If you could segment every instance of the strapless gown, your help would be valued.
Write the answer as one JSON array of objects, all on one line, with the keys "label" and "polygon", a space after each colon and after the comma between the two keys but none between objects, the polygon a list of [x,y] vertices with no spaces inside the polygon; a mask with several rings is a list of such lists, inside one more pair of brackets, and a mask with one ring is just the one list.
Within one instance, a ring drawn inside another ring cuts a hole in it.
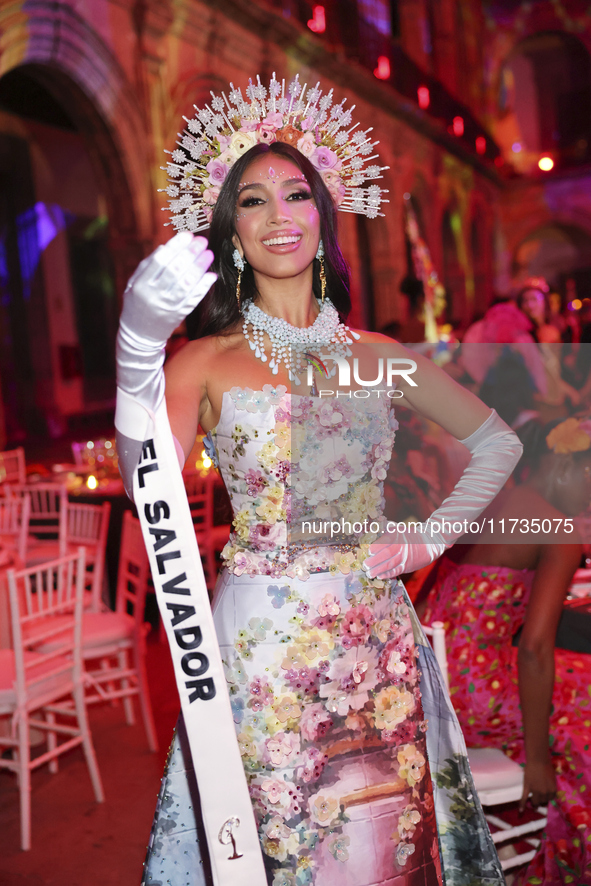
[{"label": "strapless gown", "polygon": [[[259,831],[268,882],[274,886],[480,886],[505,883],[474,789],[461,733],[435,661],[401,582],[370,579],[361,567],[371,535],[305,540],[293,528],[305,515],[333,516],[337,512],[351,522],[383,521],[383,486],[397,425],[388,400],[328,400],[288,395],[284,387],[265,386],[263,391],[235,388],[224,396],[221,417],[209,444],[233,503],[233,528],[213,603],[214,620],[224,662],[237,735]],[[211,879],[201,822],[198,791],[181,721],[170,749],[145,864],[144,883],[150,886],[209,886]]]}]

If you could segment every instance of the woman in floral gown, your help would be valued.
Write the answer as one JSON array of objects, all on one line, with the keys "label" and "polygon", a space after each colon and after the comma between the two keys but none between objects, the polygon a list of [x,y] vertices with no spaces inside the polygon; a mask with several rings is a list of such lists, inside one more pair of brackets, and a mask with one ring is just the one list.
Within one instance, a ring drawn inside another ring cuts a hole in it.
[{"label": "woman in floral gown", "polygon": [[[530,544],[480,544],[455,546],[453,560],[442,558],[434,587],[427,600],[425,623],[440,620],[445,624],[451,697],[469,747],[498,747],[524,766],[524,790],[521,805],[523,809],[529,795],[533,804],[548,803],[548,823],[536,856],[518,876],[518,883],[530,885],[591,884],[591,754],[589,738],[591,725],[590,658],[585,654],[553,647],[566,592],[582,556],[580,543],[536,543],[532,537]],[[566,516],[571,518],[589,506],[591,495],[591,421],[571,418],[544,428],[534,421],[520,431],[528,442],[523,459],[530,473],[525,484],[499,496],[485,516],[508,520],[526,513],[557,523]],[[511,644],[519,630],[518,646]]]},{"label": "woman in floral gown", "polygon": [[[377,575],[362,567],[376,532],[307,543],[291,535],[295,520],[336,507],[351,522],[369,519],[382,528],[383,483],[397,424],[388,397],[320,399],[306,386],[292,387],[285,364],[274,375],[247,338],[245,299],[253,299],[269,321],[283,319],[296,334],[326,316],[323,285],[342,316],[349,309],[348,274],[337,244],[334,202],[324,180],[303,154],[282,143],[254,147],[234,163],[216,200],[209,243],[219,279],[209,304],[208,335],[183,347],[166,368],[166,399],[171,428],[185,457],[191,450],[199,423],[209,434],[209,445],[233,501],[233,526],[213,604],[216,630],[225,666],[237,737],[257,822],[268,882],[274,886],[378,886],[502,885],[504,879],[473,786],[462,737],[431,652],[402,584],[394,578],[413,555],[412,537],[384,535]],[[197,790],[181,721],[170,752],[145,866],[144,883],[196,886],[210,882]],[[492,439],[490,410],[427,361],[419,361],[420,385],[399,384],[410,403],[470,445],[485,423],[484,441]],[[500,484],[516,461],[515,438],[501,422],[497,471]],[[177,239],[175,262],[185,276],[194,256],[203,274],[203,247]],[[376,334],[360,333],[360,344],[388,345],[390,354],[409,357],[405,349]],[[233,248],[248,262],[238,287],[244,318],[236,308],[237,273],[230,264]],[[157,278],[151,258],[129,287],[131,300],[144,272]],[[431,560],[440,550],[423,542],[413,545]],[[319,237],[323,242],[325,268],[319,261]],[[272,325],[261,344],[274,342]],[[456,496],[464,504],[470,498],[467,489]]]}]

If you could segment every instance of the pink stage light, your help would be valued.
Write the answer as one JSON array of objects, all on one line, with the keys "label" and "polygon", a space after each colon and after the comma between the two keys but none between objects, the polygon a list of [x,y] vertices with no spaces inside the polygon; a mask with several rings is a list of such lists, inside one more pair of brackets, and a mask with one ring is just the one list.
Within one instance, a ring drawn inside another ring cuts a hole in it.
[{"label": "pink stage light", "polygon": [[326,29],[326,19],[324,6],[320,5],[315,5],[313,8],[313,17],[307,23],[308,28],[315,33],[324,33]]},{"label": "pink stage light", "polygon": [[374,76],[378,79],[385,80],[389,79],[391,74],[390,61],[387,56],[378,56],[378,64],[376,69],[374,69]]},{"label": "pink stage light", "polygon": [[461,116],[457,116],[453,118],[452,130],[455,136],[459,137],[463,136],[464,132],[464,121]]},{"label": "pink stage light", "polygon": [[427,109],[430,104],[430,93],[428,87],[424,86],[420,86],[417,91],[418,101],[419,107],[422,109]]},{"label": "pink stage light", "polygon": [[478,136],[475,141],[476,152],[481,155],[485,154],[487,147],[486,138],[482,136]]}]

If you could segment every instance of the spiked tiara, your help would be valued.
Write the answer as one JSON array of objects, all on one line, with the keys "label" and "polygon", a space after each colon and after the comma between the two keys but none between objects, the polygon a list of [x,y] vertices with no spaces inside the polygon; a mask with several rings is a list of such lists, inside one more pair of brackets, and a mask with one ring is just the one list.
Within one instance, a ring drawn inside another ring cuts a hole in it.
[{"label": "spiked tiara", "polygon": [[389,167],[381,167],[374,150],[378,142],[370,139],[371,128],[362,131],[351,119],[355,105],[345,111],[346,98],[339,104],[333,104],[333,89],[324,95],[317,85],[310,89],[300,84],[298,74],[286,88],[285,80],[277,81],[274,74],[268,87],[263,86],[258,75],[256,85],[250,80],[245,99],[240,89],[230,84],[229,96],[212,94],[212,101],[202,109],[196,107],[193,119],[184,118],[187,127],[178,137],[177,148],[171,152],[167,168],[169,184],[165,190],[169,197],[170,222],[177,231],[186,230],[196,233],[209,228],[214,207],[229,169],[237,159],[258,143],[286,142],[296,148],[308,158],[321,175],[338,210],[365,215],[370,219],[382,214],[380,208],[387,192],[375,183]]}]

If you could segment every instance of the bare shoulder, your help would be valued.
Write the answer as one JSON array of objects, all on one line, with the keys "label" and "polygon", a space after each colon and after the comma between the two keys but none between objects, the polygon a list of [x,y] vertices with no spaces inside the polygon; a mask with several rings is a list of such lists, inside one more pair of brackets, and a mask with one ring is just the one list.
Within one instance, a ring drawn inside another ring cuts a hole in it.
[{"label": "bare shoulder", "polygon": [[243,337],[239,334],[231,333],[227,335],[211,335],[188,342],[167,362],[166,367],[167,374],[171,373],[184,372],[192,368],[198,368],[200,375],[207,375],[209,369],[215,369],[215,363],[227,357],[228,353],[239,348]]},{"label": "bare shoulder", "polygon": [[209,357],[213,356],[215,345],[215,336],[206,337],[187,342],[184,346],[177,351],[167,364],[167,367],[174,366],[177,364],[186,365],[194,361],[201,361]]},{"label": "bare shoulder", "polygon": [[354,329],[350,327],[352,332],[359,336],[359,341],[362,343],[373,344],[371,343],[403,347],[397,341],[381,333],[366,330]]}]

